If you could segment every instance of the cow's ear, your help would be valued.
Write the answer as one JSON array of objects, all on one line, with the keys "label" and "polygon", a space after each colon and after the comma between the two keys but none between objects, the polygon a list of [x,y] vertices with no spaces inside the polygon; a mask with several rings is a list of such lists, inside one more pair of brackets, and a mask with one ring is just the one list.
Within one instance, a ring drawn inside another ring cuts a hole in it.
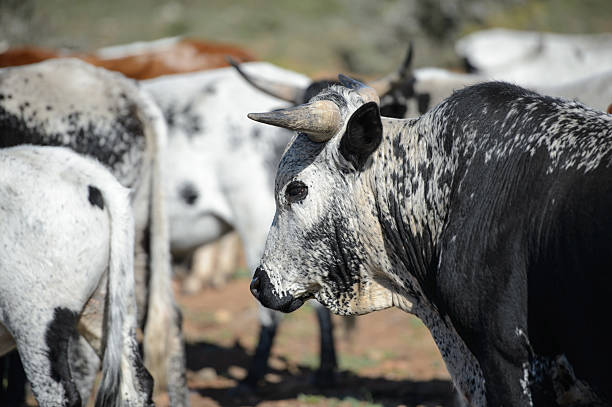
[{"label": "cow's ear", "polygon": [[351,117],[347,125],[346,130],[340,141],[339,148],[340,153],[347,161],[351,162],[356,169],[360,171],[363,169],[369,157],[378,147],[381,142],[383,132],[381,118],[378,105],[374,102],[368,102],[356,110]]}]

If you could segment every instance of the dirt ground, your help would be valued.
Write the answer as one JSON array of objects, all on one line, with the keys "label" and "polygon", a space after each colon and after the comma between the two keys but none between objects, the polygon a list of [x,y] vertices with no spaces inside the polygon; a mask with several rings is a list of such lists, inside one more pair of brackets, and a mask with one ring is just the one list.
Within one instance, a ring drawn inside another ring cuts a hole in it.
[{"label": "dirt ground", "polygon": [[[357,318],[355,330],[347,335],[342,318],[334,315],[334,332],[337,342],[340,368],[334,386],[324,389],[313,387],[311,379],[318,364],[319,333],[313,309],[307,305],[295,312],[286,316],[280,326],[271,358],[271,369],[257,394],[237,396],[232,390],[245,375],[255,345],[258,332],[257,304],[248,289],[249,280],[248,273],[244,272],[220,289],[208,288],[194,295],[181,295],[176,284],[177,298],[184,315],[184,332],[187,345],[188,382],[191,393],[191,406],[196,407],[233,406],[282,407],[311,406],[453,406],[453,388],[440,355],[428,331],[418,319],[396,309],[382,311]],[[167,406],[167,398],[161,397],[156,400],[159,406]]]}]

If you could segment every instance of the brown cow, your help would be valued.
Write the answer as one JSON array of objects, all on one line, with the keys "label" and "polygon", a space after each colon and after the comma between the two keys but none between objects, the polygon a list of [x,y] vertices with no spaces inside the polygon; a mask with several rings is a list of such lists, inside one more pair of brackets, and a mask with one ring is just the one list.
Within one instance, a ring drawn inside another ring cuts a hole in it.
[{"label": "brown cow", "polygon": [[163,75],[197,71],[229,66],[226,60],[228,55],[242,62],[252,61],[256,59],[248,52],[238,47],[230,45],[206,42],[193,39],[178,39],[174,41],[168,41],[166,46],[159,46],[141,53],[111,58],[104,58],[95,54],[79,53],[29,46],[9,49],[0,54],[0,67],[5,67],[29,64],[43,61],[47,59],[63,57],[75,57],[83,60],[91,64],[122,73],[128,77],[136,79],[148,79]]}]

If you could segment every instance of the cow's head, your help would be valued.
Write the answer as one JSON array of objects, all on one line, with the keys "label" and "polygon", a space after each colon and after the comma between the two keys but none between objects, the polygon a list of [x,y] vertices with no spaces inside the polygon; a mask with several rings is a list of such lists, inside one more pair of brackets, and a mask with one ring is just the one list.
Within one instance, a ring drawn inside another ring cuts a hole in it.
[{"label": "cow's head", "polygon": [[385,288],[385,273],[389,268],[372,191],[374,153],[382,142],[383,130],[376,91],[342,75],[339,79],[344,86],[333,86],[315,97],[307,104],[275,112],[249,115],[254,120],[299,131],[281,159],[275,184],[276,213],[268,236],[264,253],[251,285],[251,291],[265,306],[286,312],[294,311],[306,300],[314,297],[333,311],[340,314],[364,313],[392,306],[392,293]]}]

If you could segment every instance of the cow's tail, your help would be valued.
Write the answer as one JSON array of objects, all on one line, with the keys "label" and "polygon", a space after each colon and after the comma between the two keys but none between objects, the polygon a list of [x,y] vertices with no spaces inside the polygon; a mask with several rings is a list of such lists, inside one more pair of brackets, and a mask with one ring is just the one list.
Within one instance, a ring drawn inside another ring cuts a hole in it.
[{"label": "cow's tail", "polygon": [[107,298],[104,327],[105,333],[105,344],[102,365],[102,378],[96,400],[96,407],[139,405],[145,405],[150,401],[152,386],[150,377],[144,368],[140,359],[136,339],[136,329],[137,325],[133,267],[134,259],[134,220],[128,190],[124,188],[108,173],[104,173],[103,177],[98,177],[96,187],[102,195],[104,204],[110,219],[110,236],[109,263],[107,279]]},{"label": "cow's tail", "polygon": [[165,202],[164,179],[163,172],[167,133],[166,123],[159,108],[146,92],[142,91],[144,104],[141,111],[147,116],[143,118],[147,140],[153,147],[150,178],[150,268],[148,305],[143,344],[145,364],[154,376],[156,392],[168,390],[172,407],[188,406],[188,393],[185,376],[184,344],[183,344],[179,311],[175,304],[172,289],[172,274],[169,242],[170,238]]}]

